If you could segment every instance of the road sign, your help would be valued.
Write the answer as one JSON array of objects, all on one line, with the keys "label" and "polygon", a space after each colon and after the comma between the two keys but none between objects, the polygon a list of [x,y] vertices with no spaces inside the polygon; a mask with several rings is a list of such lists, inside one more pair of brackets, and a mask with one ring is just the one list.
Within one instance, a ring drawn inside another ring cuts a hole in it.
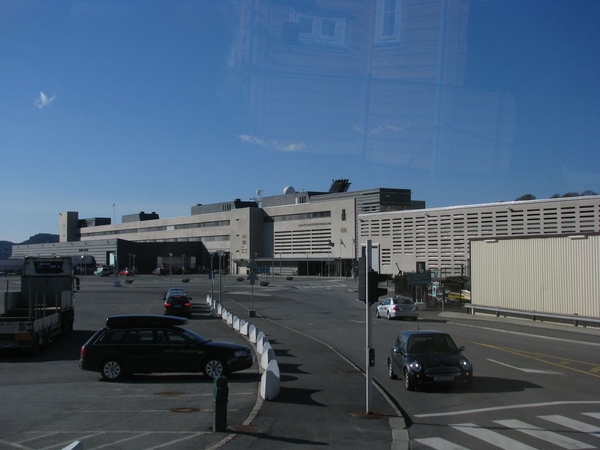
[{"label": "road sign", "polygon": [[429,285],[431,282],[431,273],[429,270],[428,272],[418,273],[407,273],[406,275],[408,279],[408,285],[410,286],[425,285]]}]

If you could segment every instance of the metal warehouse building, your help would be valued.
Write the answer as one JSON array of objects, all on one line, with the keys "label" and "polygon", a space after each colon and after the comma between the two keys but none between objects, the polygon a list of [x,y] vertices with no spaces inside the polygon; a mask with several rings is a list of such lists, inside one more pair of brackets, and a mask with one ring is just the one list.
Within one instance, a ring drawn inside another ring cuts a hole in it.
[{"label": "metal warehouse building", "polygon": [[472,265],[471,296],[474,305],[494,309],[537,311],[553,314],[600,317],[600,234],[574,234],[553,237],[480,239],[474,239],[471,244],[471,261]]}]

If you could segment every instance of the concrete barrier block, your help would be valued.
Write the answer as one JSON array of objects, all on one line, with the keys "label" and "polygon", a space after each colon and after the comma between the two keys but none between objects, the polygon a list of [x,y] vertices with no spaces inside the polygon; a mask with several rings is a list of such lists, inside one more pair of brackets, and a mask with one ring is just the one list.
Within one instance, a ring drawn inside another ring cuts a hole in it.
[{"label": "concrete barrier block", "polygon": [[230,313],[227,317],[227,324],[231,327],[233,327],[234,321],[238,320],[237,319],[237,316],[233,315],[235,314]]},{"label": "concrete barrier block", "polygon": [[275,359],[275,353],[273,349],[270,344],[267,341],[263,347],[261,354],[261,359],[260,363],[262,368],[266,370],[271,361]]},{"label": "concrete barrier block", "polygon": [[256,344],[257,340],[258,329],[253,325],[250,325],[249,335],[249,339],[251,343]]},{"label": "concrete barrier block", "polygon": [[250,324],[246,321],[242,319],[240,322],[240,327],[239,332],[244,336],[248,336],[249,334],[249,330]]},{"label": "concrete barrier block", "polygon": [[262,349],[265,341],[267,341],[265,334],[261,331],[257,334],[256,342],[257,350],[259,354],[262,353]]},{"label": "concrete barrier block", "polygon": [[280,390],[280,373],[277,362],[274,358],[269,364],[266,369],[263,373],[261,377],[261,382],[260,391],[261,397],[265,400],[272,400],[276,398],[279,394]]},{"label": "concrete barrier block", "polygon": [[234,330],[239,332],[240,328],[240,324],[241,320],[236,316],[234,316],[233,321],[233,328]]}]

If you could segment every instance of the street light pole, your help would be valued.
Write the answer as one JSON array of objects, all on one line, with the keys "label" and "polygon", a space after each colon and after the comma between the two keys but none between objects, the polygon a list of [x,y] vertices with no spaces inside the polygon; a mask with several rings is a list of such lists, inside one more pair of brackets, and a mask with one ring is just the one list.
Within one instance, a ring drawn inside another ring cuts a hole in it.
[{"label": "street light pole", "polygon": [[180,255],[182,256],[182,265],[181,263],[182,269],[182,275],[185,275],[185,254]]},{"label": "street light pole", "polygon": [[210,268],[211,288],[211,301],[214,300],[214,278],[213,259],[215,253],[211,253],[210,256]]},{"label": "street light pole", "polygon": [[168,253],[170,258],[169,266],[170,272],[170,281],[172,281],[172,257],[173,253]]},{"label": "street light pole", "polygon": [[219,303],[223,302],[222,301],[222,257],[224,253],[224,252],[220,250],[217,253],[219,257]]}]

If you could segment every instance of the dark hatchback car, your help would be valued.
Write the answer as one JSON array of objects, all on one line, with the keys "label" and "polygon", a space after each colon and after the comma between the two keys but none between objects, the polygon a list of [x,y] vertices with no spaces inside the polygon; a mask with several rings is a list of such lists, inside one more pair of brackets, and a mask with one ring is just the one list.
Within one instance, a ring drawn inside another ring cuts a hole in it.
[{"label": "dark hatchback car", "polygon": [[233,343],[212,341],[182,326],[188,323],[188,319],[177,317],[168,317],[157,315],[124,315],[107,317],[106,326],[99,330],[82,346],[80,353],[79,367],[84,370],[99,372],[105,380],[114,381],[134,373],[202,373],[206,376],[214,378],[249,368],[253,365],[254,359],[251,349],[247,346]]},{"label": "dark hatchback car", "polygon": [[428,386],[445,385],[457,385],[470,388],[473,382],[473,368],[469,359],[462,354],[464,347],[457,347],[451,336],[446,333],[435,331],[404,331],[399,334],[391,350],[388,360],[388,373],[390,378],[395,379],[402,376],[407,391]]},{"label": "dark hatchback car", "polygon": [[191,319],[192,313],[192,309],[191,298],[184,292],[174,292],[174,293],[165,297],[164,304],[164,314],[167,315],[183,316]]}]

